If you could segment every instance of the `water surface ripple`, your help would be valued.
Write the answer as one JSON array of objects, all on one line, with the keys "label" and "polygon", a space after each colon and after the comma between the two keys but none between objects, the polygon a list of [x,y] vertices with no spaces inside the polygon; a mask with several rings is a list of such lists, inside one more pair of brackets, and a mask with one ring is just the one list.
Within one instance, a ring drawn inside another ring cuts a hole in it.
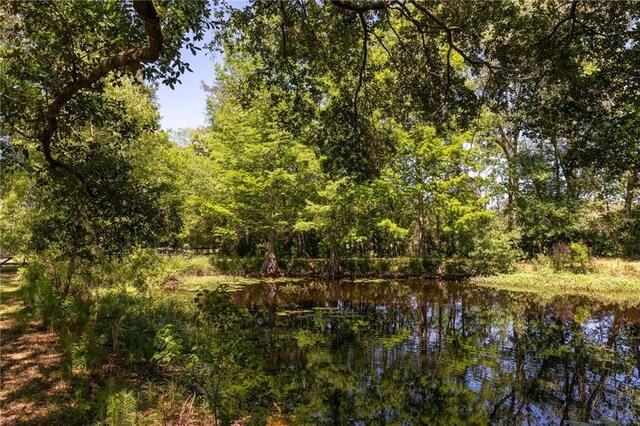
[{"label": "water surface ripple", "polygon": [[640,309],[600,304],[584,298],[566,297],[542,303],[534,296],[482,289],[463,283],[444,283],[429,281],[404,282],[320,282],[266,283],[250,286],[232,293],[232,303],[247,307],[254,317],[269,372],[275,379],[272,391],[284,396],[283,409],[299,422],[307,424],[398,424],[402,425],[441,424],[577,425],[586,423],[640,425]]}]

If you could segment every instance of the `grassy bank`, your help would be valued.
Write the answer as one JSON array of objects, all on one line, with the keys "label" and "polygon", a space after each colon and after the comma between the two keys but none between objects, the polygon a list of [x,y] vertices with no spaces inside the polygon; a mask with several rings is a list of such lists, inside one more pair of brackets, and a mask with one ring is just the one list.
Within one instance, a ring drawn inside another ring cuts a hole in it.
[{"label": "grassy bank", "polygon": [[[578,269],[555,270],[550,258],[542,258],[536,261],[519,263],[513,273],[477,276],[471,278],[471,282],[480,286],[510,291],[536,293],[542,298],[551,299],[564,295],[580,295],[590,297],[602,302],[629,305],[640,305],[640,260],[635,262],[616,259],[594,259]],[[300,259],[283,263],[287,265],[294,264],[299,266],[290,270],[283,270],[283,276],[276,278],[260,278],[258,270],[247,273],[246,265],[260,263],[252,258],[223,260],[201,256],[165,258],[163,262],[166,276],[165,289],[192,293],[199,290],[214,290],[224,285],[231,290],[267,280],[273,282],[299,280],[305,277],[322,277],[322,274],[312,272],[318,270],[315,259]],[[414,259],[353,259],[345,263],[346,267],[342,279],[369,280],[373,279],[406,278],[457,277],[461,275],[445,273],[455,271],[468,271],[462,261],[443,261],[440,266],[432,262],[421,263]],[[303,261],[310,263],[308,268],[301,268]],[[474,275],[467,272],[463,276]]]},{"label": "grassy bank", "polygon": [[237,289],[247,285],[257,284],[266,280],[273,282],[290,282],[301,278],[279,277],[262,278],[257,273],[249,276],[241,275],[241,271],[231,271],[216,267],[215,259],[205,256],[175,256],[162,258],[158,281],[159,286],[153,286],[161,292],[185,292],[189,294],[202,290],[208,290],[212,291],[224,286],[229,290]]},{"label": "grassy bank", "polygon": [[544,298],[553,298],[565,295],[580,295],[587,296],[606,303],[616,303],[626,305],[635,305],[640,304],[640,262],[625,261],[618,259],[593,259],[588,267],[586,273],[577,273],[569,270],[557,271],[545,262],[520,263],[514,273],[489,276],[475,277],[470,280],[474,283],[481,286],[510,291],[535,293]]},{"label": "grassy bank", "polygon": [[[457,279],[479,274],[494,273],[508,269],[512,266],[492,260],[483,260],[464,258],[428,258],[424,259],[411,257],[383,258],[366,257],[364,258],[344,258],[340,260],[341,278],[348,279],[386,278],[391,279],[418,278],[448,278]],[[218,275],[222,276],[241,277],[240,282],[255,283],[255,278],[260,278],[263,257],[220,258],[207,256],[179,256],[163,257],[163,262],[169,274],[177,278],[190,276],[197,277]],[[320,258],[280,258],[278,264],[280,277],[297,278],[330,278],[327,273],[329,269],[328,260]],[[194,282],[186,284],[192,286]]]}]

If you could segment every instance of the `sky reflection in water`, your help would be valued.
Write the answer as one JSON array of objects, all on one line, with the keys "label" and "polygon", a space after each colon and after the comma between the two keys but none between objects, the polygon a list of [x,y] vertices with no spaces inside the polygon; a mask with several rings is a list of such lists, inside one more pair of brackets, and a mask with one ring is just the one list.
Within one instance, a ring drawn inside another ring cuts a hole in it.
[{"label": "sky reflection in water", "polygon": [[549,304],[539,304],[533,296],[481,289],[463,284],[416,281],[363,283],[341,282],[267,283],[247,287],[232,294],[233,304],[247,306],[254,317],[269,374],[273,375],[277,395],[283,395],[282,408],[300,423],[313,424],[571,424],[568,420],[607,424],[640,424],[640,309],[604,305],[582,298],[560,298]]}]

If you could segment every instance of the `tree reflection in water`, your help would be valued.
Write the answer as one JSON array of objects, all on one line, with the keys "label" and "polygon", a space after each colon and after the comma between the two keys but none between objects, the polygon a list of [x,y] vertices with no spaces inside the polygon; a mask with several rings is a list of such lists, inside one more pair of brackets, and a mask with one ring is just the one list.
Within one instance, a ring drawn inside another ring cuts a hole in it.
[{"label": "tree reflection in water", "polygon": [[485,290],[465,285],[418,281],[362,283],[341,282],[269,283],[247,287],[231,294],[232,304],[249,308],[242,336],[251,343],[252,360],[250,377],[261,377],[262,387],[255,387],[244,407],[258,421],[266,419],[275,407],[299,424],[562,424],[568,420],[599,423],[640,424],[640,309],[596,304],[584,298],[559,298],[550,304],[539,304],[532,296]]}]

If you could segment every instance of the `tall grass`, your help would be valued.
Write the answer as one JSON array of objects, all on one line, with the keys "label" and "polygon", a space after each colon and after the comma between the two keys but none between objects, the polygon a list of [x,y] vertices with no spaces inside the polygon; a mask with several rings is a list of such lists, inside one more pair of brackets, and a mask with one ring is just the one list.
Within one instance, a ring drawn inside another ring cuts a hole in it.
[{"label": "tall grass", "polygon": [[565,295],[578,295],[587,296],[599,301],[607,303],[615,303],[629,306],[640,304],[640,262],[632,262],[619,259],[592,259],[586,269],[586,274],[578,270],[567,269],[558,271],[553,266],[553,260],[545,258],[540,258],[535,261],[519,264],[516,273],[472,278],[472,282],[478,285],[512,291],[535,293],[541,297],[547,299]]}]

